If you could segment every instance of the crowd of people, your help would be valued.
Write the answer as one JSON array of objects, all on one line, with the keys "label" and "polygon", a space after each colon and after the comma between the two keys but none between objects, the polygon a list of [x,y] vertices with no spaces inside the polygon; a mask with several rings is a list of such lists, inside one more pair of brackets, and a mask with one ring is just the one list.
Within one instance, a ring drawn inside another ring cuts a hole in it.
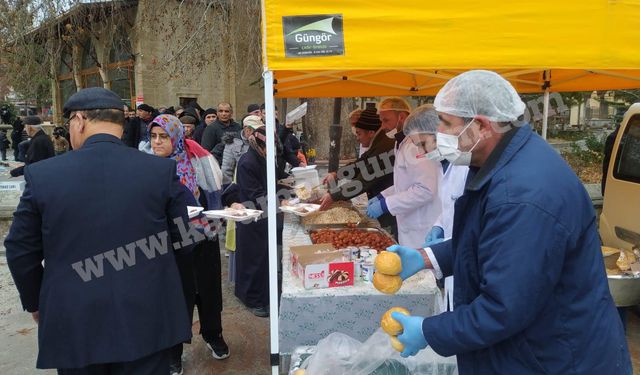
[{"label": "crowd of people", "polygon": [[[276,158],[268,159],[264,106],[251,104],[239,123],[229,102],[204,110],[195,102],[186,107],[156,109],[143,103],[132,113],[112,91],[94,87],[74,94],[63,106],[74,153],[29,163],[23,170],[27,184],[5,244],[8,263],[24,307],[39,324],[38,368],[57,368],[60,374],[182,374],[182,345],[190,340],[194,306],[198,306],[202,336],[215,359],[225,359],[231,354],[222,334],[220,234],[226,227],[225,247],[231,251],[229,265],[236,296],[256,317],[269,317],[268,220],[232,223],[212,222],[188,218],[187,206],[243,208],[267,203],[267,164],[274,163],[277,179],[286,178],[287,168],[307,165],[291,125],[276,123]],[[447,300],[444,313],[430,317],[391,315],[402,324],[403,356],[411,356],[429,346],[441,356],[457,355],[459,374],[494,373],[631,374],[631,365],[623,327],[608,289],[592,204],[579,180],[558,154],[521,121],[525,106],[510,83],[494,72],[471,70],[448,81],[431,104],[412,109],[408,102],[396,96],[351,112],[349,120],[360,146],[357,160],[329,173],[323,181],[329,188],[321,200],[321,211],[330,208],[332,203],[365,194],[368,200],[366,213],[393,234],[399,244],[388,248],[401,258],[403,280],[427,268],[444,284]],[[199,242],[185,241],[183,231],[194,226],[205,235]],[[283,216],[276,216],[279,259],[281,255]],[[32,147],[43,138],[33,132]]]}]

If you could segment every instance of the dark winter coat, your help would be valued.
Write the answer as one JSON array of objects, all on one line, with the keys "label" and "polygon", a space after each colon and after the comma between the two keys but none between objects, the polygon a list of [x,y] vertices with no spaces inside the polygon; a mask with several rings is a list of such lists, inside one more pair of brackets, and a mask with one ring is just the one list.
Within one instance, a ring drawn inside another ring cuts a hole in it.
[{"label": "dark winter coat", "polygon": [[[25,165],[30,165],[42,160],[44,160],[55,156],[54,147],[50,138],[43,130],[39,130],[32,138],[26,153]],[[10,171],[12,177],[16,177],[24,174],[24,166],[20,166]]]},{"label": "dark winter coat", "polygon": [[202,138],[202,147],[212,153],[221,166],[225,144],[222,140],[225,134],[230,133],[234,136],[238,136],[240,131],[242,130],[242,126],[231,119],[229,124],[226,126],[218,120],[205,128]]},{"label": "dark winter coat", "polygon": [[423,322],[424,337],[436,353],[445,356],[457,355],[459,374],[533,374],[630,375],[632,370],[623,327],[609,291],[592,202],[579,179],[557,152],[527,126],[507,132],[481,169],[471,167],[464,195],[456,200],[452,240],[431,247],[444,276],[454,275],[454,311],[427,318]]},{"label": "dark winter coat", "polygon": [[[183,225],[188,221],[186,205],[196,205],[192,194],[181,184],[177,175],[175,161],[146,154],[127,147],[116,137],[104,133],[89,137],[80,149],[30,165],[25,170],[26,187],[14,216],[13,224],[4,243],[7,260],[24,308],[30,312],[39,311],[38,339],[39,343],[38,368],[78,368],[100,363],[129,362],[163,350],[190,339],[191,329],[174,254],[189,253],[191,245],[175,251],[172,244],[185,243],[176,221]],[[127,250],[133,246],[133,253]]]}]

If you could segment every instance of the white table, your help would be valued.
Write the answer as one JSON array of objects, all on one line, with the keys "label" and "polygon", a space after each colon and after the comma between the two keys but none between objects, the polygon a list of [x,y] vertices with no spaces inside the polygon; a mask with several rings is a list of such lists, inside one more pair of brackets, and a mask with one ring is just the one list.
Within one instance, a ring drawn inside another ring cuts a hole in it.
[{"label": "white table", "polygon": [[289,246],[312,244],[310,238],[299,222],[298,218],[286,213],[283,234],[283,281],[279,320],[279,341],[281,354],[290,354],[297,346],[316,345],[318,341],[333,332],[342,332],[360,341],[365,341],[379,326],[379,322],[383,313],[393,306],[401,306],[407,308],[413,315],[430,316],[440,311],[441,294],[430,271],[422,271],[406,281],[396,295],[386,295],[376,290],[371,283],[357,280],[354,286],[333,288],[306,290],[303,286],[301,280],[291,273]]}]

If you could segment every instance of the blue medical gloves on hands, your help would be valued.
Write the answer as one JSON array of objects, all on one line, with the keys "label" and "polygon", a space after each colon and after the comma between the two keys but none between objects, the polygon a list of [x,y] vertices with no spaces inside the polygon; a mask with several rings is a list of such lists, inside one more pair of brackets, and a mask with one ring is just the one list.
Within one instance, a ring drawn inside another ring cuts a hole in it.
[{"label": "blue medical gloves on hands", "polygon": [[394,245],[387,248],[388,251],[393,252],[399,255],[401,259],[402,267],[402,271],[399,275],[404,281],[426,267],[421,253],[416,249],[398,245]]},{"label": "blue medical gloves on hands", "polygon": [[384,196],[378,194],[373,198],[368,201],[367,214],[370,217],[376,219],[381,216],[385,213],[389,212],[386,203]]},{"label": "blue medical gloves on hands", "polygon": [[424,319],[423,317],[415,316],[410,316],[397,312],[392,312],[391,317],[399,322],[403,328],[403,333],[396,338],[404,345],[404,350],[400,355],[405,358],[416,355],[421,350],[425,349],[428,345],[428,344],[424,336],[422,326]]},{"label": "blue medical gloves on hands", "polygon": [[444,241],[444,231],[442,227],[438,226],[434,226],[425,238],[425,242],[424,247],[428,247],[430,246]]}]

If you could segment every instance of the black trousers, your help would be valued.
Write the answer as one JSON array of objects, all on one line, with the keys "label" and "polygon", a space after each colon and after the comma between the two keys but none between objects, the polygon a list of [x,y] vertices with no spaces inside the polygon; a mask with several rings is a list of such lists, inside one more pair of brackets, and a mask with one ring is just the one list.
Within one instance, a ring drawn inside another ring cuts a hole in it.
[{"label": "black trousers", "polygon": [[[176,258],[181,276],[190,322],[193,321],[194,309],[197,305],[200,321],[200,333],[204,340],[208,342],[222,333],[222,324],[221,320],[222,304],[221,269],[220,247],[217,239],[204,241],[195,246],[191,255]],[[180,344],[172,348],[172,361],[176,362],[180,360],[184,347]]]},{"label": "black trousers", "polygon": [[170,350],[164,350],[130,362],[99,364],[91,365],[87,367],[74,369],[58,369],[58,375],[165,375],[169,374],[170,354]]}]

